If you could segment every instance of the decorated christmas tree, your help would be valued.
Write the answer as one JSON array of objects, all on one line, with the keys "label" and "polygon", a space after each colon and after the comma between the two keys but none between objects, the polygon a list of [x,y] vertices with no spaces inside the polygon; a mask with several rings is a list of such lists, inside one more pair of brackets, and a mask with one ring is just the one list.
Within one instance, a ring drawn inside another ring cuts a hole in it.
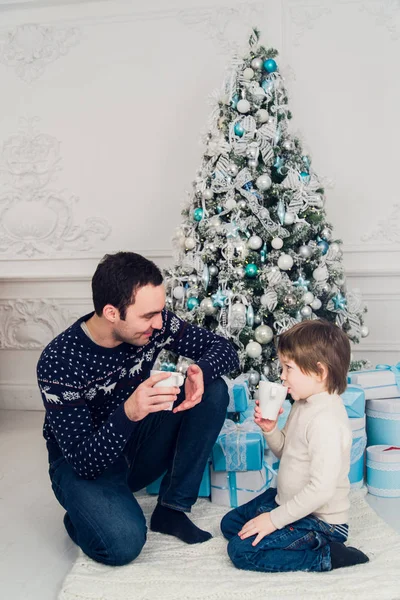
[{"label": "decorated christmas tree", "polygon": [[354,343],[369,334],[362,318],[366,309],[359,295],[347,290],[340,243],[326,217],[324,190],[311,164],[311,158],[303,152],[301,141],[289,131],[290,114],[287,94],[277,61],[277,51],[260,46],[258,30],[254,30],[250,36],[248,54],[241,59],[235,59],[206,137],[206,147],[201,165],[182,213],[183,221],[174,239],[176,249],[175,266],[166,272],[167,306],[186,320],[211,329],[231,340],[238,350],[242,372],[248,373],[251,386],[257,385],[260,377],[274,381],[280,377],[274,341],[274,337],[304,319],[324,318],[339,325]]}]

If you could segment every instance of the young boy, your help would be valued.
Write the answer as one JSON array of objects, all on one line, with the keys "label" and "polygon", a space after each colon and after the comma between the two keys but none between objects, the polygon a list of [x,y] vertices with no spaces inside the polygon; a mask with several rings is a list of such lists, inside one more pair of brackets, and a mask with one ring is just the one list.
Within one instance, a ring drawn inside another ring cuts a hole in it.
[{"label": "young boy", "polygon": [[349,481],[350,456],[352,437],[347,415],[339,394],[345,390],[350,358],[350,346],[347,336],[335,325],[323,320],[313,320],[300,323],[281,335],[278,341],[278,355],[282,368],[281,379],[294,401],[287,422],[281,432],[277,427],[277,421],[263,419],[257,402],[255,410],[255,421],[262,429],[269,447],[280,460],[277,489],[271,488],[248,503],[229,512],[221,521],[221,530],[229,541],[228,554],[237,568],[263,572],[306,571],[327,571],[337,568],[368,562],[368,557],[359,550],[344,545],[348,535]]}]

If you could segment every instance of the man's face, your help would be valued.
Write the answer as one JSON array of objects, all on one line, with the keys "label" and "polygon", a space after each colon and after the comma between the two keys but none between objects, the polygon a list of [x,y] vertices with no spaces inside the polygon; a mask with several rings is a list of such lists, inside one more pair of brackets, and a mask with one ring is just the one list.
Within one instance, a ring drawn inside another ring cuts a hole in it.
[{"label": "man's face", "polygon": [[129,305],[126,311],[125,320],[121,320],[118,314],[114,327],[113,335],[116,341],[128,343],[137,346],[141,346],[147,344],[154,330],[158,330],[162,328],[162,317],[161,312],[164,308],[165,304],[165,291],[163,285],[155,286],[149,284],[138,289],[135,296],[135,300],[134,304]]}]

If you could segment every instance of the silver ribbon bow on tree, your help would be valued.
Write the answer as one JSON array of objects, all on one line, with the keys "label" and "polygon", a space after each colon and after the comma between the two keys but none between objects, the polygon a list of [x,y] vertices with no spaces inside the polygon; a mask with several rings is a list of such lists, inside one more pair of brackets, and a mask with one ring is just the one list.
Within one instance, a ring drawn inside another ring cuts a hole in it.
[{"label": "silver ribbon bow on tree", "polygon": [[287,176],[280,185],[284,189],[292,191],[292,197],[287,208],[288,212],[295,214],[297,214],[306,210],[308,206],[322,208],[323,204],[323,200],[321,195],[316,193],[316,190],[322,187],[320,182],[314,173],[310,174],[308,178],[301,177],[299,172],[293,168],[289,168]]}]

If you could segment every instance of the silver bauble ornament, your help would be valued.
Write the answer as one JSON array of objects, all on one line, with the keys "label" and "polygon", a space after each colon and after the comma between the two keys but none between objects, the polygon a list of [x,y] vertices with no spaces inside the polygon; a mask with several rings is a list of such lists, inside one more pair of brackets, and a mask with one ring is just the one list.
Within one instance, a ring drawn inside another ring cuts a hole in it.
[{"label": "silver bauble ornament", "polygon": [[232,163],[230,164],[229,164],[227,168],[227,172],[232,176],[236,176],[238,173],[238,167],[236,164]]},{"label": "silver bauble ornament", "polygon": [[335,282],[338,286],[342,286],[345,282],[346,279],[344,273],[339,273],[335,278]]},{"label": "silver bauble ornament", "polygon": [[267,344],[273,339],[273,335],[274,335],[272,330],[269,326],[265,325],[260,325],[255,329],[254,334],[256,341],[263,345]]},{"label": "silver bauble ornament", "polygon": [[237,104],[237,109],[239,113],[245,114],[249,112],[251,107],[250,103],[245,99],[241,99]]},{"label": "silver bauble ornament", "polygon": [[257,153],[257,152],[256,148],[249,146],[246,150],[246,157],[254,159],[256,157]]},{"label": "silver bauble ornament", "polygon": [[268,303],[269,300],[267,295],[265,294],[263,294],[260,298],[260,302],[262,306],[267,307]]},{"label": "silver bauble ornament", "polygon": [[261,191],[264,191],[270,188],[272,184],[271,178],[266,174],[262,174],[257,178],[256,183],[257,188]]},{"label": "silver bauble ornament", "polygon": [[235,270],[235,272],[238,278],[240,279],[244,279],[245,275],[245,271],[243,267],[237,267]]},{"label": "silver bauble ornament", "polygon": [[328,277],[329,276],[328,271],[326,266],[322,266],[324,267],[317,267],[313,272],[313,277],[317,282],[325,281]]},{"label": "silver bauble ornament", "polygon": [[286,212],[284,218],[284,224],[287,225],[292,225],[294,222],[295,218],[293,213]]},{"label": "silver bauble ornament", "polygon": [[246,354],[251,358],[258,358],[260,357],[262,352],[262,348],[260,344],[258,342],[252,341],[247,344],[246,349]]},{"label": "silver bauble ornament", "polygon": [[293,149],[293,143],[289,140],[287,140],[282,143],[284,149],[289,151]]},{"label": "silver bauble ornament", "polygon": [[254,386],[258,385],[258,384],[260,380],[260,375],[257,371],[253,370],[251,370],[247,373],[248,377],[248,380],[250,385]]},{"label": "silver bauble ornament", "polygon": [[205,298],[201,301],[200,306],[204,311],[205,315],[211,315],[216,313],[217,312],[217,308],[213,306],[213,302],[211,298],[207,297],[208,298]]},{"label": "silver bauble ornament", "polygon": [[261,58],[257,57],[251,61],[251,67],[255,70],[259,70],[262,68],[263,64],[263,62]]},{"label": "silver bauble ornament", "polygon": [[194,274],[193,274],[188,277],[189,284],[190,282],[193,285],[197,283],[198,281],[198,277]]},{"label": "silver bauble ornament", "polygon": [[187,250],[191,250],[195,248],[196,243],[193,237],[188,237],[186,238],[185,239],[185,247]]},{"label": "silver bauble ornament", "polygon": [[301,258],[307,259],[311,257],[312,255],[312,249],[307,245],[301,245],[299,249],[299,254]]},{"label": "silver bauble ornament", "polygon": [[249,159],[247,164],[249,168],[254,169],[257,167],[258,163],[258,161],[254,159]]},{"label": "silver bauble ornament", "polygon": [[216,276],[218,273],[218,267],[215,265],[211,265],[210,264],[209,269],[210,276]]},{"label": "silver bauble ornament", "polygon": [[257,120],[261,123],[264,123],[268,121],[269,119],[269,115],[268,111],[264,109],[261,109],[257,111],[256,116]]},{"label": "silver bauble ornament", "polygon": [[364,324],[361,328],[361,337],[365,338],[366,337],[369,335],[369,328],[365,325]]},{"label": "silver bauble ornament", "polygon": [[289,293],[285,295],[284,300],[285,304],[290,307],[295,306],[297,302],[294,294]]},{"label": "silver bauble ornament", "polygon": [[216,252],[216,245],[212,242],[205,244],[205,249],[213,253]]},{"label": "silver bauble ornament", "polygon": [[327,293],[329,293],[331,290],[331,285],[329,283],[325,282],[321,287],[322,292]]},{"label": "silver bauble ornament", "polygon": [[303,296],[303,301],[306,302],[304,303],[309,305],[313,302],[314,298],[314,294],[311,292],[306,292]]},{"label": "silver bauble ornament", "polygon": [[324,227],[322,231],[321,232],[321,238],[328,242],[332,239],[332,232],[328,227]]},{"label": "silver bauble ornament", "polygon": [[254,325],[258,326],[259,325],[262,323],[262,319],[260,315],[258,314],[257,313],[254,317]]},{"label": "silver bauble ornament", "polygon": [[224,206],[228,211],[233,210],[236,206],[236,200],[233,198],[228,198],[224,204]]},{"label": "silver bauble ornament", "polygon": [[248,239],[247,243],[248,247],[253,250],[257,250],[261,248],[263,243],[263,241],[261,237],[257,236],[252,236]]},{"label": "silver bauble ornament", "polygon": [[242,210],[246,208],[247,204],[245,200],[239,200],[237,204],[240,209],[242,209]]},{"label": "silver bauble ornament", "polygon": [[281,238],[277,237],[274,237],[271,242],[271,246],[275,249],[281,249],[283,245],[283,241]]},{"label": "silver bauble ornament", "polygon": [[309,318],[312,314],[312,310],[310,306],[304,306],[300,311],[302,316],[306,318]]},{"label": "silver bauble ornament", "polygon": [[178,300],[183,299],[185,295],[185,290],[183,286],[175,286],[173,290],[173,297]]},{"label": "silver bauble ornament", "polygon": [[293,264],[293,259],[290,255],[286,254],[281,254],[278,260],[278,267],[282,270],[289,270],[292,268]]},{"label": "silver bauble ornament", "polygon": [[264,365],[262,368],[262,372],[265,377],[269,377],[268,376],[270,372],[270,367],[268,365]]}]

